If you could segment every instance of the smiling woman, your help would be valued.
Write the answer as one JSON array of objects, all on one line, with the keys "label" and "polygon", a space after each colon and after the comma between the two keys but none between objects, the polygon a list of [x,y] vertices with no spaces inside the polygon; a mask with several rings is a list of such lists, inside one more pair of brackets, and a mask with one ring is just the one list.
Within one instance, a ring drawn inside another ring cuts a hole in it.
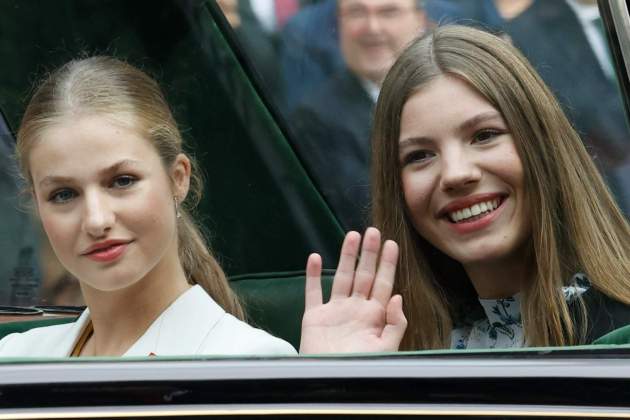
[{"label": "smiling woman", "polygon": [[[347,236],[330,302],[322,306],[319,285],[320,260],[316,255],[309,258],[304,340],[311,351],[320,349],[307,331],[325,331],[336,350],[367,351],[402,348],[408,350],[438,348],[487,348],[586,344],[612,330],[630,322],[630,228],[580,140],[547,87],[521,54],[505,40],[480,30],[458,26],[442,26],[413,42],[402,54],[385,79],[377,105],[372,143],[373,224],[400,245],[400,263],[395,271],[397,250],[392,241],[384,243],[377,272],[380,237],[374,228],[366,231],[360,260],[355,270],[359,238],[355,231]],[[343,342],[352,330],[353,342]]]},{"label": "smiling woman", "polygon": [[68,63],[49,76],[40,86],[29,103],[18,132],[17,154],[25,181],[30,187],[37,211],[52,247],[64,267],[78,279],[88,308],[75,323],[30,330],[26,333],[9,335],[0,342],[0,356],[122,356],[213,354],[290,354],[295,352],[289,344],[242,322],[243,312],[219,265],[210,253],[189,212],[199,200],[202,185],[191,160],[183,151],[181,135],[157,83],[139,70],[125,63],[109,57],[93,57]]},{"label": "smiling woman", "polygon": [[[405,300],[410,326],[403,343],[404,348],[459,347],[500,347],[586,343],[619,325],[630,322],[630,284],[630,230],[588,154],[550,92],[526,60],[508,42],[479,30],[447,25],[414,43],[401,57],[386,79],[376,114],[374,141],[374,221],[387,235],[400,241],[402,260],[397,284]],[[423,139],[423,144],[403,147],[408,139]],[[474,206],[489,202],[492,206],[483,213]]]}]

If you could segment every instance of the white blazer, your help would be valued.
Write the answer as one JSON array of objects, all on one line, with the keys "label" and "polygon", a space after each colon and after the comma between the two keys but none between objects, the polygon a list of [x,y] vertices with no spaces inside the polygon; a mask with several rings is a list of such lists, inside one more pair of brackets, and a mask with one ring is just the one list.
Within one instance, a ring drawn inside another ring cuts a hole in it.
[{"label": "white blazer", "polygon": [[[254,328],[225,312],[199,285],[192,287],[176,299],[151,325],[147,330],[128,350],[122,357],[139,356],[218,355],[295,355],[297,351],[288,343],[262,330]],[[0,357],[68,357],[91,317],[87,308],[76,321],[72,323],[36,328],[23,333],[13,333],[0,340]]]}]

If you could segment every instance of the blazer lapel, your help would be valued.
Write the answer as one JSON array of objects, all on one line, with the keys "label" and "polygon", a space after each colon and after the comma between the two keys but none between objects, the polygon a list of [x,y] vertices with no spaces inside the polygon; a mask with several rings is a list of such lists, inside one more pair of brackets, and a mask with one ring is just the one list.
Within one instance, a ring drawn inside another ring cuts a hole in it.
[{"label": "blazer lapel", "polygon": [[195,285],[178,297],[153,323],[141,338],[126,352],[124,356],[151,356],[186,355],[197,354],[202,344],[212,329],[226,312],[217,304],[212,299],[201,286]]},{"label": "blazer lapel", "polygon": [[70,329],[62,332],[63,334],[60,338],[58,344],[52,348],[50,348],[49,357],[69,357],[84,329],[87,325],[90,319],[89,309],[86,308],[77,320],[70,325]]}]

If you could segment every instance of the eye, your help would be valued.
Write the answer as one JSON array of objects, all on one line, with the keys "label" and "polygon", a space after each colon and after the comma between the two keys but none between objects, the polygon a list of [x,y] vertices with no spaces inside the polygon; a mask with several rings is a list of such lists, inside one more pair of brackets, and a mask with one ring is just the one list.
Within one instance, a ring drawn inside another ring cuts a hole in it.
[{"label": "eye", "polygon": [[48,201],[59,204],[63,204],[68,202],[77,196],[76,192],[70,189],[61,189],[53,192],[49,195]]},{"label": "eye", "polygon": [[394,7],[388,7],[379,11],[378,16],[385,19],[390,19],[398,17],[398,15],[402,14],[402,12],[400,8]]},{"label": "eye", "polygon": [[117,188],[122,188],[120,189],[128,188],[135,184],[137,180],[136,178],[130,175],[123,175],[115,178],[112,183],[112,187]]},{"label": "eye", "polygon": [[421,163],[425,162],[434,156],[434,152],[427,150],[417,149],[419,150],[414,150],[407,153],[403,156],[402,162],[403,166],[415,163]]},{"label": "eye", "polygon": [[498,130],[492,129],[485,129],[478,131],[474,134],[473,138],[473,142],[476,143],[484,143],[488,142],[498,136],[502,134],[503,134],[503,132]]}]

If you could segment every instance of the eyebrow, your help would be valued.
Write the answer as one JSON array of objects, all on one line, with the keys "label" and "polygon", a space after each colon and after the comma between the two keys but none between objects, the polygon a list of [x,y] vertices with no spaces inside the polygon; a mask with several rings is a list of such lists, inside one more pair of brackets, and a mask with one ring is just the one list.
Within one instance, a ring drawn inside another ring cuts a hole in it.
[{"label": "eyebrow", "polygon": [[427,137],[412,137],[401,140],[399,143],[399,150],[405,148],[405,147],[421,145],[429,143],[433,143],[431,139]]},{"label": "eyebrow", "polygon": [[480,123],[490,120],[496,119],[498,118],[502,118],[500,114],[496,111],[487,111],[489,112],[482,113],[477,115],[462,123],[459,127],[459,131],[466,131],[473,128]]},{"label": "eyebrow", "polygon": [[[458,130],[461,132],[470,130],[476,126],[481,123],[489,120],[493,120],[498,118],[502,118],[500,114],[496,111],[489,111],[477,115],[465,121],[459,125]],[[414,145],[422,145],[427,143],[431,143],[433,141],[428,137],[420,136],[418,137],[412,137],[404,139],[399,142],[399,149]]]},{"label": "eyebrow", "polygon": [[[141,163],[139,161],[130,159],[124,159],[114,164],[99,171],[100,176],[112,174],[117,172],[123,168],[131,166],[137,166]],[[69,183],[74,179],[71,177],[48,175],[42,179],[39,183],[40,186],[42,186],[59,183]]]}]

